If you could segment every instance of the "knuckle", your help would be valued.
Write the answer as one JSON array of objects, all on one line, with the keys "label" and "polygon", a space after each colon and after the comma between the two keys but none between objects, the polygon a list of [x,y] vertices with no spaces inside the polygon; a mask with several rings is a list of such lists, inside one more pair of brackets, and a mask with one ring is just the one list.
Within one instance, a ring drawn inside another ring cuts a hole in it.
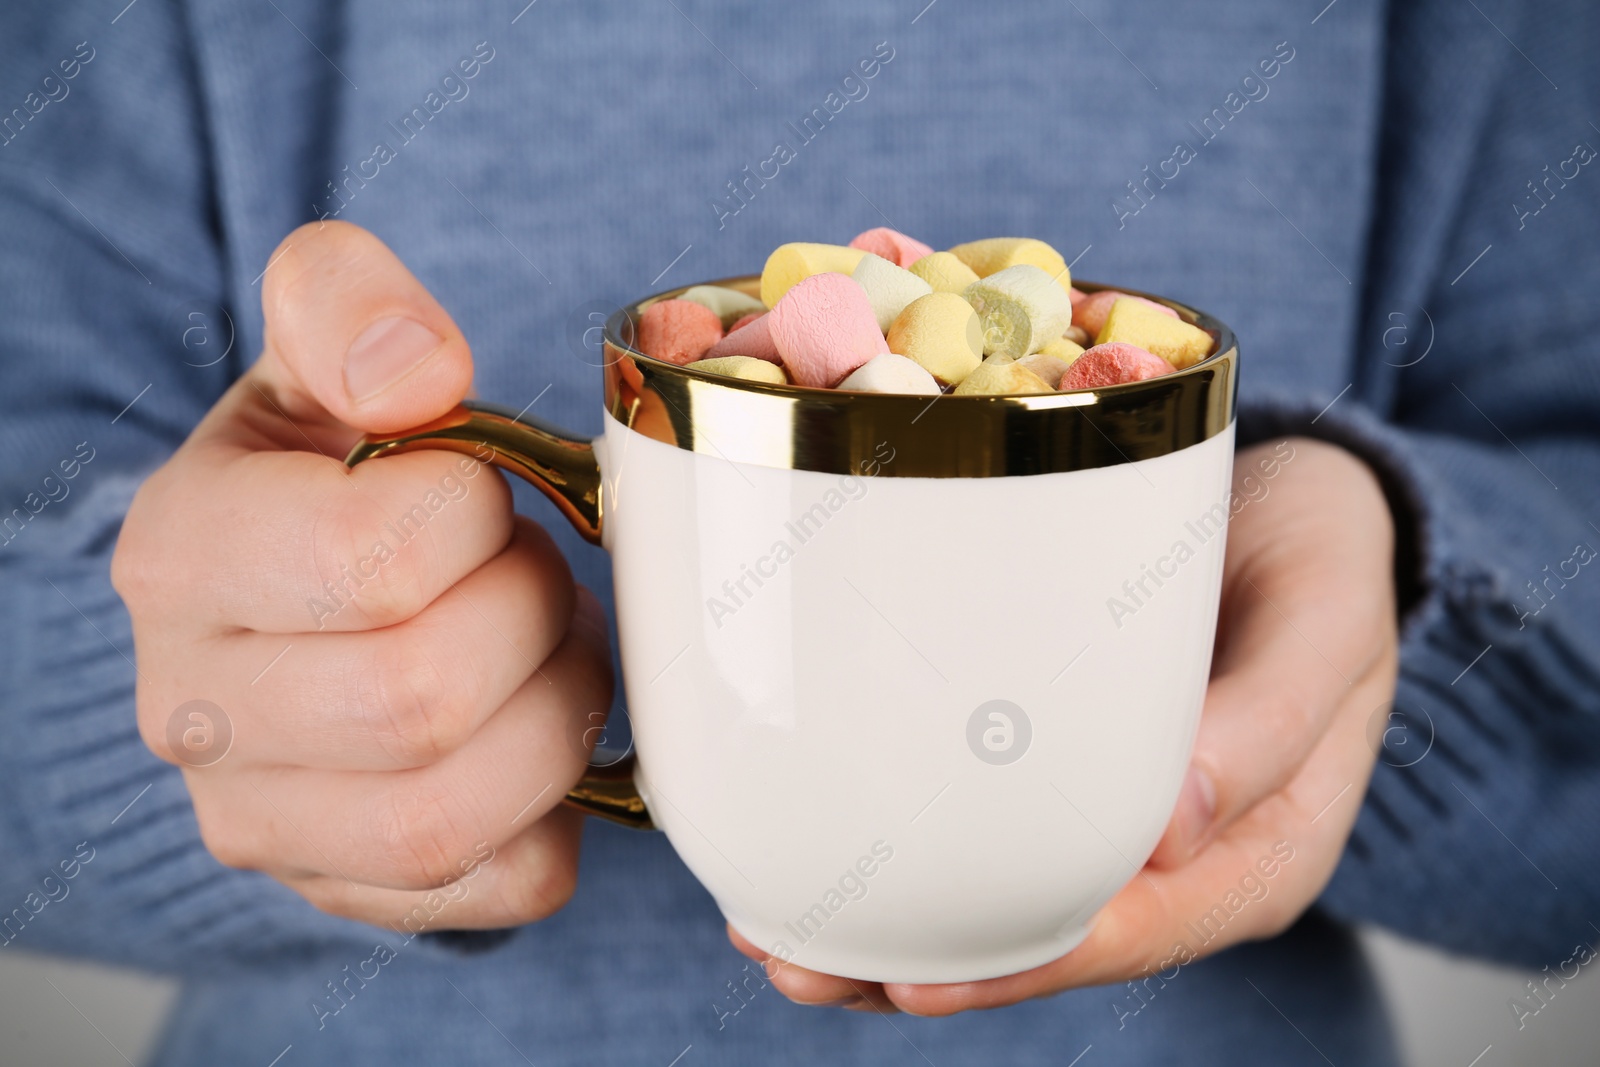
[{"label": "knuckle", "polygon": [[[1279,788],[1292,776],[1319,735],[1318,724],[1321,717],[1316,701],[1298,688],[1286,686],[1277,691],[1255,699],[1249,709],[1249,726],[1252,746],[1259,751],[1273,753],[1273,758],[1252,765],[1248,779],[1259,782],[1258,788]],[[1228,775],[1213,778],[1221,785]]]},{"label": "knuckle", "polygon": [[335,883],[328,879],[318,878],[294,884],[290,886],[309,903],[319,911],[336,917],[357,919],[362,918],[350,905],[348,894],[341,891],[342,883]]},{"label": "knuckle", "polygon": [[577,865],[565,857],[561,861],[551,864],[534,884],[536,899],[542,903],[542,908],[534,914],[536,918],[545,918],[563,908],[574,896],[577,885]]},{"label": "knuckle", "polygon": [[143,581],[147,569],[142,566],[138,551],[132,544],[134,535],[126,523],[111,558],[110,578],[113,589],[132,610],[142,600],[147,590]]},{"label": "knuckle", "polygon": [[377,843],[408,889],[434,889],[459,875],[457,857],[468,847],[452,810],[454,801],[449,790],[438,786],[419,786],[409,789],[395,789],[377,808],[370,840]]},{"label": "knuckle", "polygon": [[[365,500],[351,501],[347,487],[338,488],[339,496],[326,495],[340,503],[321,512],[313,523],[310,542],[311,560],[319,593],[324,595],[327,608],[335,615],[348,606],[367,628],[382,628],[414,617],[429,604],[426,568],[432,559],[426,552],[408,551],[410,544],[392,549],[382,531],[386,517],[379,507]],[[327,479],[347,477],[341,465],[328,468]]]},{"label": "knuckle", "polygon": [[576,891],[577,881],[577,866],[574,856],[562,848],[549,852],[536,867],[525,875],[507,878],[502,891],[508,911],[515,917],[523,921],[538,921],[555,914],[569,902]]},{"label": "knuckle", "polygon": [[156,598],[160,589],[168,585],[166,572],[169,568],[164,538],[150,535],[150,526],[145,520],[146,512],[162,506],[152,501],[156,484],[161,477],[159,470],[136,493],[121,528],[110,565],[110,577],[113,588],[128,607],[131,615],[137,618]]},{"label": "knuckle", "polygon": [[325,876],[293,881],[288,885],[316,909],[331,916],[376,924],[381,924],[393,917],[380,912],[358,891],[349,886],[342,878]]},{"label": "knuckle", "polygon": [[475,693],[470,681],[443,667],[439,658],[428,650],[424,641],[390,640],[360,670],[355,680],[352,700],[363,728],[393,760],[406,767],[428,765],[459,748],[470,736]]},{"label": "knuckle", "polygon": [[149,699],[139,699],[136,704],[136,724],[141,740],[149,751],[159,759],[167,763],[176,765],[178,761],[167,738],[166,721]]},{"label": "knuckle", "polygon": [[396,549],[387,561],[373,568],[375,575],[362,589],[359,603],[366,614],[387,620],[384,625],[413,618],[424,610],[432,601],[430,590],[440,569],[438,548],[431,540],[431,531]]},{"label": "knuckle", "polygon": [[1282,736],[1281,740],[1295,749],[1303,748],[1308,735],[1316,726],[1321,717],[1317,701],[1296,687],[1285,691],[1278,703],[1278,714],[1275,718],[1278,731]]},{"label": "knuckle", "polygon": [[195,806],[196,818],[202,843],[215,860],[224,867],[240,870],[259,870],[259,860],[237,829],[218,817],[211,807],[197,802]]}]

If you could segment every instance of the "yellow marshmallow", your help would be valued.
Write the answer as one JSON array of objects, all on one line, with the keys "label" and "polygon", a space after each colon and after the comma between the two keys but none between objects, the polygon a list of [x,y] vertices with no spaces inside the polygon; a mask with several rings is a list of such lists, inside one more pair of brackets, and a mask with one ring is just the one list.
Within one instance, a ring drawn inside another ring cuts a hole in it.
[{"label": "yellow marshmallow", "polygon": [[1070,366],[1085,351],[1085,347],[1064,336],[1049,342],[1040,348],[1038,354],[1052,356],[1063,361]]},{"label": "yellow marshmallow", "polygon": [[772,308],[790,288],[799,282],[816,274],[830,272],[851,275],[865,254],[864,250],[829,244],[807,243],[791,243],[778,246],[768,258],[763,269],[760,288],[761,298],[767,308]]},{"label": "yellow marshmallow", "polygon": [[978,367],[982,360],[982,335],[977,314],[966,300],[956,293],[937,291],[911,302],[894,321],[886,335],[890,351],[908,358],[920,365],[943,384],[958,384]]},{"label": "yellow marshmallow", "polygon": [[1208,356],[1213,343],[1211,336],[1199,328],[1165,314],[1138,300],[1123,298],[1114,303],[1096,340],[1096,345],[1114,342],[1122,342],[1132,344],[1166,360],[1179,370],[1192,365]]},{"label": "yellow marshmallow", "polygon": [[996,356],[986,360],[960,383],[954,390],[954,395],[1008,395],[1052,393],[1056,389],[1021,362],[1002,356]]},{"label": "yellow marshmallow", "polygon": [[692,369],[743,380],[762,382],[770,384],[788,384],[788,379],[782,367],[768,361],[747,356],[726,356],[700,360],[687,365]]},{"label": "yellow marshmallow", "polygon": [[978,275],[957,257],[948,252],[935,252],[916,261],[907,269],[925,282],[936,292],[961,293],[971,284],[979,280]]},{"label": "yellow marshmallow", "polygon": [[1071,289],[1070,273],[1062,255],[1046,242],[1031,238],[990,238],[954,246],[949,250],[980,277],[985,277],[1012,266],[1027,264],[1045,270],[1064,292]]}]

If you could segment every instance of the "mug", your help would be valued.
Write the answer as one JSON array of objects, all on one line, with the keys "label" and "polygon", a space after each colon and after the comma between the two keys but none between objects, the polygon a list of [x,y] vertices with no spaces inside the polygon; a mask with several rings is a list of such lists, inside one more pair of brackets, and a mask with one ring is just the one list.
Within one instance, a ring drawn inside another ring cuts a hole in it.
[{"label": "mug", "polygon": [[[429,447],[485,456],[544,491],[584,536],[612,554],[622,673],[637,759],[592,771],[567,802],[628,825],[659,827],[738,932],[779,959],[852,979],[915,983],[971,981],[1023,971],[1063,955],[1085,937],[1094,914],[1142,867],[1168,823],[1189,760],[1210,668],[1228,515],[1238,351],[1230,329],[1200,311],[1150,295],[1217,339],[1209,358],[1168,376],[1091,391],[1003,397],[882,395],[749,383],[651,359],[632,346],[638,314],[683,288],[657,294],[612,314],[604,329],[605,432],[592,441],[486,405],[468,404],[426,427],[361,441],[347,462]],[[758,277],[711,282],[757,295]]]}]

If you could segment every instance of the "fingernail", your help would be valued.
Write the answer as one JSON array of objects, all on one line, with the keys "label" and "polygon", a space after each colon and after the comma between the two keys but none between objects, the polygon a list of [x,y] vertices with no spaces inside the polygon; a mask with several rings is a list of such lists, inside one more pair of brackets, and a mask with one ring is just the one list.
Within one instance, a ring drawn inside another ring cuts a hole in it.
[{"label": "fingernail", "polygon": [[1190,767],[1180,796],[1179,807],[1183,839],[1188,856],[1193,856],[1205,842],[1209,835],[1216,811],[1216,793],[1214,784],[1208,774],[1198,767]]},{"label": "fingernail", "polygon": [[416,320],[397,315],[380,319],[368,326],[349,347],[344,360],[344,377],[348,394],[358,403],[373,397],[403,377],[431,355],[443,342],[443,338]]}]

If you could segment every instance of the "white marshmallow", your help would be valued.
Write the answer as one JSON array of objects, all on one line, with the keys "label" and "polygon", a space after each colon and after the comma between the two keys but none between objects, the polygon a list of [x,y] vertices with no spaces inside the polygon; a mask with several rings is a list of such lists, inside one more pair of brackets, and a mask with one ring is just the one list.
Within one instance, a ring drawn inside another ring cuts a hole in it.
[{"label": "white marshmallow", "polygon": [[905,356],[886,352],[875,357],[855,370],[836,387],[840,390],[933,396],[942,392],[935,378],[918,363]]},{"label": "white marshmallow", "polygon": [[932,288],[925,280],[877,255],[867,253],[850,276],[865,291],[871,303],[881,330],[886,333],[902,310],[913,301],[932,292]]},{"label": "white marshmallow", "polygon": [[1060,338],[1071,324],[1072,310],[1068,294],[1048,273],[1036,266],[1020,264],[1002,269],[970,285],[963,294],[981,317],[985,353],[1005,355],[1015,359],[1039,350],[1049,341]]},{"label": "white marshmallow", "polygon": [[725,331],[746,314],[766,312],[767,308],[759,299],[730,288],[711,285],[698,285],[688,288],[676,298],[686,300],[705,306],[720,317]]}]

